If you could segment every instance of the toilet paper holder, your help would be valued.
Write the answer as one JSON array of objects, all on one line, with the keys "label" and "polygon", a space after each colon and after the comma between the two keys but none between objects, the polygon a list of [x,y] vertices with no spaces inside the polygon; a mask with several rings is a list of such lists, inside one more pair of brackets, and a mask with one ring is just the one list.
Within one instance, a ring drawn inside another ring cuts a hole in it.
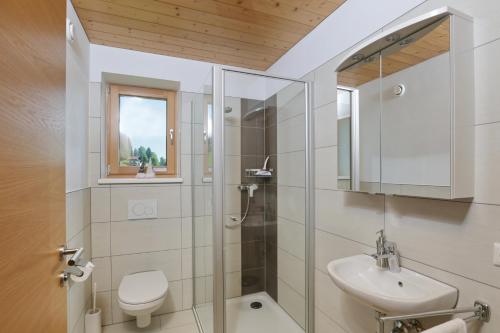
[{"label": "toilet paper holder", "polygon": [[72,255],[67,262],[68,267],[67,267],[59,274],[60,286],[62,287],[66,286],[67,282],[68,282],[72,275],[76,277],[82,277],[85,273],[79,266],[79,262],[82,255],[84,251],[84,247],[76,248],[68,248],[64,245],[58,248],[60,262],[61,261],[64,260],[66,256]]}]

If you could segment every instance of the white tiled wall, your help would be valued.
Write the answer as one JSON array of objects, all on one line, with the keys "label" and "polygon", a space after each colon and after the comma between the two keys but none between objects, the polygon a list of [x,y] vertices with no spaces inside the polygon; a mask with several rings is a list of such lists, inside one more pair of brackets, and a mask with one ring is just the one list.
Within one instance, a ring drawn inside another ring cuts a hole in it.
[{"label": "white tiled wall", "polygon": [[[88,126],[87,119],[89,98],[88,93],[89,75],[88,71],[89,59],[89,42],[74,10],[71,1],[67,0],[67,15],[74,25],[75,39],[72,43],[66,43],[66,132],[65,137],[66,159],[66,245],[70,248],[84,247],[85,251],[82,260],[90,260],[91,237],[90,218],[90,191],[87,180],[87,154],[90,148],[87,143],[87,136]],[[67,292],[67,333],[84,333],[84,314],[89,304],[91,292],[90,279],[83,283],[74,283],[69,280]]]},{"label": "white tiled wall", "polygon": [[305,143],[304,139],[305,131],[305,96],[303,86],[299,84],[292,84],[277,93],[277,181],[278,185],[277,192],[277,207],[278,223],[277,230],[278,252],[277,258],[278,286],[278,302],[285,311],[303,328],[305,324]]},{"label": "white tiled wall", "polygon": [[[97,185],[97,179],[101,176],[105,159],[104,122],[103,101],[101,97],[103,90],[100,82],[90,82],[89,142],[89,181],[91,185],[91,221],[92,259],[96,266],[92,281],[97,283],[97,304],[103,311],[103,325],[117,324],[134,319],[122,312],[117,302],[117,292],[123,276],[133,272],[156,269],[163,271],[169,282],[167,298],[164,304],[155,314],[161,314],[186,310],[192,307],[193,290],[192,275],[192,209],[191,190],[200,191],[204,195],[206,191],[199,180],[199,186],[194,186],[191,177],[191,101],[195,98],[195,94],[179,93],[180,101],[180,146],[180,172],[184,182],[180,184],[171,184]],[[128,220],[128,200],[154,199],[158,202],[157,218],[142,220]],[[207,203],[194,211],[205,215],[211,212],[206,209]]]},{"label": "white tiled wall", "polygon": [[500,13],[500,2],[493,0],[472,1],[464,0],[429,0],[391,24],[400,23],[406,19],[444,5],[449,5],[474,17],[475,41],[475,79],[476,155],[475,196],[472,203],[410,198],[376,196],[372,195],[340,192],[335,190],[336,140],[335,116],[336,80],[334,70],[342,55],[338,56],[314,71],[315,90],[316,156],[316,333],[339,332],[356,333],[375,332],[374,311],[349,298],[332,283],[326,272],[326,264],[334,259],[356,254],[374,252],[375,231],[385,227],[389,239],[397,242],[402,255],[402,265],[457,287],[460,292],[460,305],[469,307],[476,298],[491,304],[492,316],[491,322],[482,326],[472,325],[469,332],[491,333],[500,331],[500,283],[500,268],[492,266],[492,243],[500,241],[500,228],[497,222],[500,211],[500,185],[497,170],[500,163],[500,102],[496,87],[500,86],[500,25],[497,18]]}]

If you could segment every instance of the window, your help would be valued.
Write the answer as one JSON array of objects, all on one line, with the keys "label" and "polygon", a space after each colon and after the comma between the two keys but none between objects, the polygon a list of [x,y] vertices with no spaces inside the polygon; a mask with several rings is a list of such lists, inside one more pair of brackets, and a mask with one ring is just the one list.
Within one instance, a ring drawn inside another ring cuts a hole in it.
[{"label": "window", "polygon": [[108,127],[108,175],[113,176],[136,175],[142,162],[151,163],[157,175],[172,176],[176,175],[175,108],[175,91],[117,85],[111,85],[109,94]]}]

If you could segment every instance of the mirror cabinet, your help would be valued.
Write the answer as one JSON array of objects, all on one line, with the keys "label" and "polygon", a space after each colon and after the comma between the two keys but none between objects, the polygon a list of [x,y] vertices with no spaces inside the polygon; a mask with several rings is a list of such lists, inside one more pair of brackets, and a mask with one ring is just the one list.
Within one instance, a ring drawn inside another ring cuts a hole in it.
[{"label": "mirror cabinet", "polygon": [[337,132],[338,138],[337,181],[339,189],[362,192],[448,199],[473,197],[474,185],[474,67],[472,19],[449,8],[442,8],[380,33],[350,52],[337,69]]}]

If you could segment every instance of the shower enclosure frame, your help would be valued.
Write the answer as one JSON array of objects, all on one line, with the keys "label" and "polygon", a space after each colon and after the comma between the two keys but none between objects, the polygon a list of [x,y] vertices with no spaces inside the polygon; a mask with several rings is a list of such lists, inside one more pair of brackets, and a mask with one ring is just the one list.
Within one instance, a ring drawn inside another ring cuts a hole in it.
[{"label": "shower enclosure frame", "polygon": [[[305,333],[314,333],[314,272],[315,268],[314,247],[315,236],[314,209],[314,152],[312,104],[312,82],[279,76],[269,75],[259,71],[245,70],[240,70],[224,66],[214,66],[212,76],[212,90],[213,130],[213,159],[212,192],[213,240],[213,333],[227,333],[226,326],[225,292],[224,285],[225,281],[224,266],[224,178],[225,173],[224,152],[224,101],[225,95],[224,76],[226,72],[233,73],[239,73],[243,75],[252,75],[265,78],[286,80],[292,83],[303,84],[305,95],[305,215],[305,307]],[[193,307],[200,329],[201,327],[195,305]]]}]

